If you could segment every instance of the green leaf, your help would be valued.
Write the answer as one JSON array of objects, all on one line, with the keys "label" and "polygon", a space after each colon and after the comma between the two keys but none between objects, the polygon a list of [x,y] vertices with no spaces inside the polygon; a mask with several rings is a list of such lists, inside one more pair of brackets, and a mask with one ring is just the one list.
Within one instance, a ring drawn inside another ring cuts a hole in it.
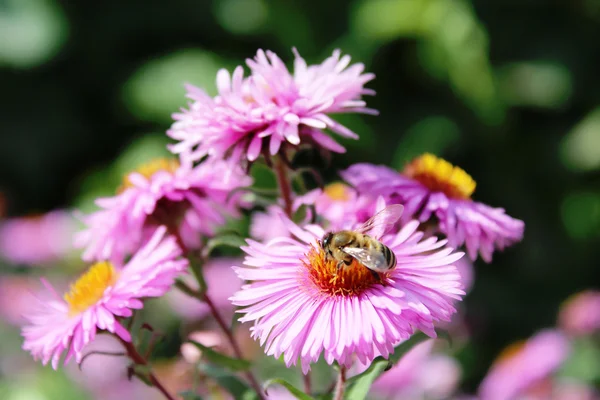
[{"label": "green leaf", "polygon": [[211,362],[220,366],[226,367],[230,370],[235,371],[240,371],[247,370],[251,367],[251,363],[249,361],[241,359],[233,358],[215,351],[211,348],[205,346],[200,343],[193,341],[189,341],[194,345],[200,350],[202,351],[202,356]]},{"label": "green leaf", "polygon": [[256,399],[256,395],[252,389],[237,377],[234,375],[221,369],[216,368],[213,366],[205,364],[199,364],[198,368],[202,373],[216,381],[220,386],[228,391],[235,399],[250,400]]},{"label": "green leaf", "polygon": [[364,372],[347,380],[348,389],[345,398],[348,400],[361,400],[365,399],[373,382],[384,372],[400,360],[400,358],[416,345],[430,338],[423,333],[418,332],[396,347],[393,354],[387,359],[380,356],[376,358]]},{"label": "green leaf", "polygon": [[186,391],[180,392],[179,395],[182,399],[187,400],[203,400],[201,396],[193,391],[188,390]]},{"label": "green leaf", "polygon": [[277,379],[272,379],[267,381],[263,386],[265,392],[267,392],[268,387],[274,384],[278,384],[283,386],[295,397],[300,400],[314,400],[314,398],[303,392],[285,380],[280,378],[275,378]]},{"label": "green leaf", "polygon": [[203,251],[203,256],[208,257],[216,248],[224,246],[238,249],[242,246],[246,246],[247,244],[244,238],[236,233],[224,233],[209,240],[206,245]]},{"label": "green leaf", "polygon": [[150,376],[152,372],[151,366],[147,365],[134,364],[130,366],[132,375],[136,376],[138,378],[147,385],[151,387],[153,386],[153,385],[150,379]]}]

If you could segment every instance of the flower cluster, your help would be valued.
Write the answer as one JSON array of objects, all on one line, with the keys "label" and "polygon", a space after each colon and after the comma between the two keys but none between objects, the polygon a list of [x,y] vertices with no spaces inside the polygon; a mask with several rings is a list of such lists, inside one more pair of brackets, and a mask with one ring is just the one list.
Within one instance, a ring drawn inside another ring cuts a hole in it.
[{"label": "flower cluster", "polygon": [[[27,313],[28,323],[23,327],[24,349],[53,368],[73,358],[80,364],[86,347],[101,332],[109,332],[124,346],[133,362],[148,367],[148,360],[137,352],[129,318],[144,305],[144,299],[163,296],[174,285],[182,292],[166,296],[176,313],[191,323],[210,314],[224,332],[220,335],[188,335],[198,343],[181,346],[188,364],[202,362],[200,341],[214,337],[237,358],[243,355],[221,312],[232,314],[234,305],[240,322],[251,323],[250,334],[269,356],[282,357],[287,367],[299,364],[304,375],[319,358],[340,365],[342,392],[345,372],[367,367],[377,357],[387,358],[418,330],[435,339],[439,323],[449,323],[470,284],[472,266],[459,248],[463,247],[473,262],[479,255],[489,263],[493,253],[522,239],[524,224],[498,209],[471,200],[476,183],[465,171],[428,153],[418,158],[398,172],[384,166],[356,163],[340,173],[345,182],[334,182],[323,188],[294,192],[290,159],[301,146],[312,146],[321,151],[345,152],[344,148],[323,131],[328,130],[348,139],[359,136],[332,119],[329,114],[345,112],[376,114],[361,97],[375,93],[364,85],[375,77],[337,50],[319,65],[308,65],[295,49],[293,73],[274,52],[259,50],[254,59],[247,60],[248,77],[240,65],[231,73],[222,69],[216,76],[218,95],[212,98],[201,89],[188,85],[189,107],[174,115],[175,121],[166,134],[178,142],[168,146],[174,157],[150,161],[127,175],[113,196],[97,199],[98,211],[78,217],[87,225],[74,239],[85,261],[96,262],[60,297],[47,282],[47,298],[37,298],[37,308]],[[459,372],[456,365],[430,355],[434,343],[430,340],[400,363],[395,372],[407,375],[413,364],[428,365],[411,374],[410,385],[402,389],[406,395],[447,395],[454,390]],[[209,259],[215,247],[224,241],[224,224],[251,210],[250,237],[239,247],[245,259]],[[248,171],[256,161],[273,168],[271,157],[279,159],[274,169],[281,196],[260,210]],[[430,367],[451,373],[445,384],[434,388],[415,383]],[[252,386],[260,398],[265,398],[252,372],[247,372],[245,382]],[[169,398],[173,398],[155,376],[148,372],[147,380]],[[230,359],[212,354],[213,360]]]}]

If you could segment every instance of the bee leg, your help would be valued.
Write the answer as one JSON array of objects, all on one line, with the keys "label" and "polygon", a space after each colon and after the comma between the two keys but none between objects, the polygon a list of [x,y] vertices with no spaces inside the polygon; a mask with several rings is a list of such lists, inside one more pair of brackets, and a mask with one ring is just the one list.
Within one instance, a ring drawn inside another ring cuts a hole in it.
[{"label": "bee leg", "polygon": [[378,272],[375,271],[371,269],[369,269],[372,275],[378,283],[381,283],[381,277]]},{"label": "bee leg", "polygon": [[345,264],[344,261],[338,261],[337,266],[337,270],[339,271],[344,265]]}]

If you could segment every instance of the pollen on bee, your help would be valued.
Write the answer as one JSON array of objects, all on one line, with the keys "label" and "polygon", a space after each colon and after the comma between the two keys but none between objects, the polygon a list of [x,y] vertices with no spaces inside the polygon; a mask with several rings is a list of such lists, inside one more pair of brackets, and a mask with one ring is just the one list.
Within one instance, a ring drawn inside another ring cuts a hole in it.
[{"label": "pollen on bee", "polygon": [[357,295],[376,284],[386,283],[384,274],[379,274],[379,279],[366,267],[355,259],[350,265],[343,265],[340,269],[336,260],[327,258],[323,249],[312,245],[303,262],[309,273],[311,279],[322,292],[330,295],[341,296],[353,296]]}]

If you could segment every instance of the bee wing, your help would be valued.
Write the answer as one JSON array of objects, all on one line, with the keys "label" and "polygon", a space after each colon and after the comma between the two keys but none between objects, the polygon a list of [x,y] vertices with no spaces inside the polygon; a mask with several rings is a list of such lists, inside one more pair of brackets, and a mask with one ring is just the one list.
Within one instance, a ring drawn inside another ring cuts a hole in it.
[{"label": "bee wing", "polygon": [[385,256],[381,252],[374,249],[370,249],[353,247],[345,247],[341,249],[344,253],[348,254],[357,260],[365,266],[370,269],[379,272],[384,272],[388,270],[386,261]]},{"label": "bee wing", "polygon": [[395,205],[391,205],[385,208],[376,214],[362,225],[355,230],[356,232],[363,233],[367,233],[375,239],[379,239],[386,231],[390,227],[396,223],[400,218],[404,208],[402,205],[397,204]]}]

